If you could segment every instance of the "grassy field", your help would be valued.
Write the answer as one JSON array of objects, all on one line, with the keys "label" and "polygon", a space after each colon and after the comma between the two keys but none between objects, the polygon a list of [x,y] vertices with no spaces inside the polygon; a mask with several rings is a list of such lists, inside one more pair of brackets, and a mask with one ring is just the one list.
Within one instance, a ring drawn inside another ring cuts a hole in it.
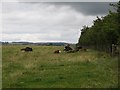
[{"label": "grassy field", "polygon": [[2,45],[0,45],[0,89],[2,89]]},{"label": "grassy field", "polygon": [[63,50],[63,47],[53,46],[30,46],[33,48],[33,52],[21,52],[20,49],[25,47],[27,46],[13,45],[3,45],[2,50],[3,48],[2,55],[2,63],[3,67],[2,72],[2,87],[5,88],[107,88],[118,87],[118,59],[116,58],[112,58],[110,55],[103,52],[93,51],[95,50],[89,50],[85,52],[84,51],[73,53],[67,53],[63,52],[60,54],[54,54],[53,52],[58,49]]}]

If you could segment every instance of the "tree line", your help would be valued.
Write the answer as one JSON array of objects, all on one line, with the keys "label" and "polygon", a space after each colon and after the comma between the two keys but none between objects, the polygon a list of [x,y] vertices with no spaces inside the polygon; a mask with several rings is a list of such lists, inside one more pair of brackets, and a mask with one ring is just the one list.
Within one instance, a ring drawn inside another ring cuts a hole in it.
[{"label": "tree line", "polygon": [[92,48],[99,50],[103,50],[109,52],[111,50],[111,46],[112,44],[119,45],[120,45],[120,0],[118,3],[114,4],[110,4],[110,6],[112,6],[115,10],[114,12],[110,11],[109,10],[109,14],[103,17],[98,17],[97,15],[97,19],[93,21],[93,25],[91,27],[85,26],[84,25],[81,31],[81,34],[77,44],[78,45],[84,46]]}]

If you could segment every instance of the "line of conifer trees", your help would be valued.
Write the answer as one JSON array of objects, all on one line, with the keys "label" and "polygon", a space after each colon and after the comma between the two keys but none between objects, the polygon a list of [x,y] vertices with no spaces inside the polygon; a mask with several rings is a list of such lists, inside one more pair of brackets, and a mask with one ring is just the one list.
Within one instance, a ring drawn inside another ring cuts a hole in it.
[{"label": "line of conifer trees", "polygon": [[111,46],[112,44],[116,44],[120,45],[120,0],[118,3],[114,4],[110,4],[111,7],[112,5],[115,10],[114,12],[110,11],[109,10],[109,14],[103,17],[97,17],[97,19],[93,21],[93,25],[91,27],[85,26],[83,26],[83,29],[81,31],[81,35],[80,37],[77,45],[80,45],[93,48],[99,50],[109,51],[111,50]]}]

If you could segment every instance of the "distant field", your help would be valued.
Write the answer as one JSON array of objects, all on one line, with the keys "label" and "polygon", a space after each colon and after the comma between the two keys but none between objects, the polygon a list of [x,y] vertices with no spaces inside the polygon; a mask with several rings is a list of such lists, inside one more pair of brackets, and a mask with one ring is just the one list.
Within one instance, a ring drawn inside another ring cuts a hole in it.
[{"label": "distant field", "polygon": [[67,53],[63,52],[60,54],[54,54],[53,52],[58,49],[63,50],[64,47],[54,46],[29,46],[33,48],[33,52],[28,52],[30,53],[25,52],[21,52],[20,49],[25,47],[27,46],[21,45],[3,45],[2,49],[2,58],[3,62],[2,63],[3,67],[2,72],[2,82],[3,88],[107,88],[118,87],[118,62],[117,58],[112,58],[110,55],[103,52],[93,51],[95,50],[89,50],[86,52],[83,51],[74,53]]}]

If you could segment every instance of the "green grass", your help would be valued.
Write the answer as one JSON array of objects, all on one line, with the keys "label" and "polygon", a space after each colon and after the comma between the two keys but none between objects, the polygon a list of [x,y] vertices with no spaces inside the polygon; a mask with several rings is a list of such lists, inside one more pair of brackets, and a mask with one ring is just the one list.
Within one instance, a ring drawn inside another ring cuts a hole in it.
[{"label": "green grass", "polygon": [[92,50],[89,50],[86,52],[83,51],[74,53],[67,53],[63,52],[59,54],[54,54],[53,52],[58,49],[63,50],[63,47],[55,46],[30,46],[33,48],[33,52],[21,52],[20,49],[27,46],[19,45],[5,45],[1,48],[3,49],[2,54],[2,58],[3,62],[2,63],[3,67],[2,74],[3,74],[2,79],[2,84],[3,88],[113,88],[118,87],[118,62],[117,58],[112,58],[109,54]]},{"label": "green grass", "polygon": [[0,45],[0,89],[2,89],[2,45]]}]

